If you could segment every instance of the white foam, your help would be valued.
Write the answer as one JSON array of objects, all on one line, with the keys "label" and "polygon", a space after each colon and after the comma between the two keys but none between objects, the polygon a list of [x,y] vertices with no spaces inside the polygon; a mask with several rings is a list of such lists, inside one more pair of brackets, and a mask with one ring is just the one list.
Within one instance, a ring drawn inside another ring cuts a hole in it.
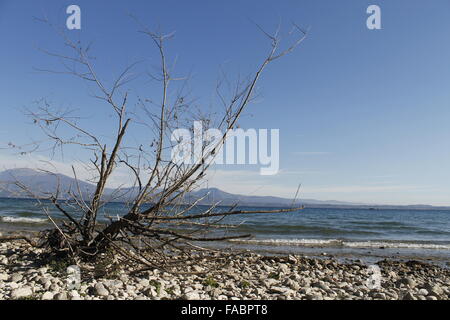
[{"label": "white foam", "polygon": [[230,241],[243,244],[246,244],[276,246],[316,246],[337,247],[360,248],[381,248],[426,249],[433,249],[450,250],[450,244],[415,243],[396,242],[378,241],[344,241],[336,239],[259,239],[250,239],[248,240],[239,239]]},{"label": "white foam", "polygon": [[39,224],[45,223],[49,220],[48,219],[42,218],[37,218],[17,217],[0,217],[0,219],[2,222],[13,223],[27,223],[34,224],[32,223]]},{"label": "white foam", "polygon": [[415,249],[446,249],[450,250],[450,245],[444,245],[425,243],[413,243],[391,242],[379,242],[365,241],[363,242],[343,242],[343,246],[354,248],[382,248],[380,247],[389,248],[394,248]]},{"label": "white foam", "polygon": [[245,243],[258,245],[269,245],[286,246],[284,245],[293,246],[310,246],[325,245],[340,244],[342,241],[335,239],[330,239],[326,240],[322,239],[258,239],[242,240],[236,239],[238,240],[230,240],[233,242]]}]

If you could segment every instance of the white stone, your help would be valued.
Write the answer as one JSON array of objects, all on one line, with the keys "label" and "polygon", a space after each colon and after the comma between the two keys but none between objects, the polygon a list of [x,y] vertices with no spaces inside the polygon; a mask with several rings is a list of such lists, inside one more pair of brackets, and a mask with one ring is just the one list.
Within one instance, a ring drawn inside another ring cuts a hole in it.
[{"label": "white stone", "polygon": [[21,288],[15,289],[11,292],[11,297],[14,299],[19,299],[31,296],[33,293],[32,289],[30,287],[26,286]]},{"label": "white stone", "polygon": [[95,291],[97,296],[106,297],[110,294],[109,293],[107,289],[106,289],[102,283],[97,283],[95,286]]},{"label": "white stone", "polygon": [[9,281],[12,282],[19,282],[23,279],[23,275],[16,273],[17,274],[13,274],[10,278]]},{"label": "white stone", "polygon": [[52,292],[46,292],[42,295],[41,300],[53,300],[54,295],[53,294]]},{"label": "white stone", "polygon": [[187,293],[185,293],[184,298],[186,300],[200,300],[200,295],[195,291],[191,291]]}]

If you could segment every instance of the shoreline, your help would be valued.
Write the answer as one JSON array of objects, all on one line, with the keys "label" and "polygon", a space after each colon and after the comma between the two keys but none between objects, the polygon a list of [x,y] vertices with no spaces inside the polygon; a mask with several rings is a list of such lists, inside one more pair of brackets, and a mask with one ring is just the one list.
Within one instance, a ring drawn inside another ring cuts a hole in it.
[{"label": "shoreline", "polygon": [[[314,258],[323,259],[334,259],[340,263],[351,263],[355,261],[364,265],[370,265],[386,259],[394,261],[406,262],[412,260],[434,265],[450,270],[450,250],[435,249],[427,248],[424,249],[414,248],[364,247],[344,247],[324,245],[320,243],[290,246],[274,245],[258,245],[246,244],[230,241],[212,244],[198,244],[201,246],[215,250],[222,250],[230,252],[236,252],[240,251],[251,252],[266,256],[280,256],[297,255]],[[20,229],[15,226],[0,224],[0,234],[12,236],[21,235],[31,237],[36,237],[39,232],[49,228],[38,228],[34,225],[30,226],[24,224]]]},{"label": "shoreline", "polygon": [[228,253],[207,253],[197,264],[183,266],[183,272],[169,273],[157,269],[144,271],[131,276],[122,270],[99,276],[82,271],[82,280],[80,284],[71,288],[67,284],[66,266],[43,263],[42,257],[43,251],[32,247],[22,241],[0,243],[0,300],[28,299],[41,300],[157,300],[164,299],[209,300],[349,300],[361,299],[368,300],[448,300],[450,296],[450,270],[438,266],[417,261],[382,260],[376,264],[381,272],[380,286],[375,284],[373,266],[369,267],[360,261],[348,261],[344,263],[328,256],[318,258],[301,255],[264,255],[247,251]]}]

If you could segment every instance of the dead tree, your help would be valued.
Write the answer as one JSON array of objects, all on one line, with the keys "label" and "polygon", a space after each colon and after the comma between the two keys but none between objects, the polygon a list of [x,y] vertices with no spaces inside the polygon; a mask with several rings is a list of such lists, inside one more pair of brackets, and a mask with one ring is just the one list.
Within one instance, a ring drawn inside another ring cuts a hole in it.
[{"label": "dead tree", "polygon": [[[255,95],[256,85],[268,65],[294,51],[306,37],[307,32],[294,24],[289,34],[291,42],[281,50],[279,29],[272,35],[262,30],[271,44],[270,48],[253,75],[232,85],[226,76],[221,77],[216,90],[218,99],[222,105],[219,116],[205,115],[200,112],[194,112],[193,101],[186,92],[186,82],[190,79],[173,76],[174,71],[167,57],[165,44],[174,37],[174,33],[166,34],[142,28],[142,34],[154,44],[160,63],[156,73],[147,75],[160,85],[160,97],[156,99],[137,98],[138,109],[129,111],[129,92],[123,87],[134,78],[132,72],[139,64],[131,64],[108,86],[96,72],[94,60],[88,47],[73,41],[62,32],[58,32],[71,54],[62,54],[43,50],[46,54],[62,61],[62,71],[39,69],[48,72],[75,76],[95,88],[94,98],[104,101],[114,115],[114,137],[109,144],[92,128],[85,128],[80,124],[81,120],[71,112],[64,112],[56,110],[44,100],[40,101],[39,107],[29,111],[29,115],[51,143],[49,151],[55,152],[68,146],[74,150],[88,150],[92,156],[85,169],[94,172],[95,191],[90,195],[85,195],[77,185],[69,190],[60,190],[46,197],[65,218],[62,224],[55,222],[55,229],[47,233],[47,244],[54,250],[67,252],[80,259],[94,257],[111,249],[116,253],[138,264],[150,267],[162,267],[167,264],[167,252],[184,252],[186,246],[197,247],[195,243],[226,240],[250,236],[228,233],[231,226],[222,223],[225,217],[236,215],[248,215],[257,213],[278,214],[302,209],[293,207],[288,209],[248,211],[242,210],[235,206],[231,208],[220,207],[218,203],[194,214],[192,210],[202,199],[188,203],[189,193],[199,185],[231,130],[237,127],[238,120]],[[169,138],[174,129],[186,126],[192,130],[192,125],[195,120],[202,121],[207,126],[215,125],[223,134],[220,140],[213,145],[203,144],[200,160],[192,164],[175,163],[167,152],[175,145]],[[117,219],[111,219],[109,223],[100,222],[99,211],[109,201],[121,199],[129,195],[125,212]],[[111,194],[104,193],[117,166],[128,168],[134,187],[116,190]],[[127,135],[133,126],[144,128],[153,134],[148,138],[143,137],[138,143],[125,142]],[[231,94],[224,93],[225,83],[232,88]],[[79,169],[73,168],[73,177],[78,181]],[[173,90],[173,82],[177,84]]]}]

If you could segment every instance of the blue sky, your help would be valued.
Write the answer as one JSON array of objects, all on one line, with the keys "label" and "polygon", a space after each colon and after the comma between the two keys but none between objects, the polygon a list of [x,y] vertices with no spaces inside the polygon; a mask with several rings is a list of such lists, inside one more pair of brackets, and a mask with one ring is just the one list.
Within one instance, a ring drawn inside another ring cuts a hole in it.
[{"label": "blue sky", "polygon": [[[220,65],[224,65],[229,72],[247,74],[255,69],[268,48],[268,42],[249,20],[256,21],[268,30],[274,29],[280,19],[287,29],[290,20],[311,29],[308,38],[296,52],[270,66],[259,85],[260,98],[247,111],[241,122],[243,128],[280,128],[280,174],[261,178],[257,167],[217,167],[210,175],[210,184],[231,192],[289,197],[295,193],[298,184],[302,182],[302,198],[329,199],[369,203],[450,205],[450,41],[450,2],[446,0],[420,1],[412,0],[276,1],[45,1],[0,0],[0,36],[2,40],[0,86],[2,115],[0,119],[0,143],[24,143],[36,136],[36,129],[30,125],[20,110],[42,97],[69,107],[76,107],[90,118],[86,121],[103,132],[109,128],[101,120],[110,116],[100,104],[89,97],[86,85],[73,78],[35,72],[32,67],[55,67],[57,62],[35,49],[41,47],[59,51],[63,43],[46,27],[32,18],[46,15],[57,24],[65,25],[67,5],[78,4],[82,11],[82,30],[68,33],[74,38],[94,42],[93,51],[98,59],[98,71],[106,78],[116,75],[129,63],[142,59],[151,64],[157,57],[150,43],[138,33],[139,27],[126,15],[130,12],[151,28],[160,25],[166,31],[176,30],[176,37],[169,47],[172,57],[177,55],[180,74],[193,71],[193,89],[200,102],[207,105],[213,92]],[[368,30],[366,26],[366,8],[373,3],[379,5],[382,13],[382,30]],[[0,150],[0,164],[1,168],[19,167],[32,162],[30,158],[21,159],[4,150]],[[128,85],[133,93],[140,94],[149,90],[143,81]],[[73,156],[67,162],[84,159]]]}]

